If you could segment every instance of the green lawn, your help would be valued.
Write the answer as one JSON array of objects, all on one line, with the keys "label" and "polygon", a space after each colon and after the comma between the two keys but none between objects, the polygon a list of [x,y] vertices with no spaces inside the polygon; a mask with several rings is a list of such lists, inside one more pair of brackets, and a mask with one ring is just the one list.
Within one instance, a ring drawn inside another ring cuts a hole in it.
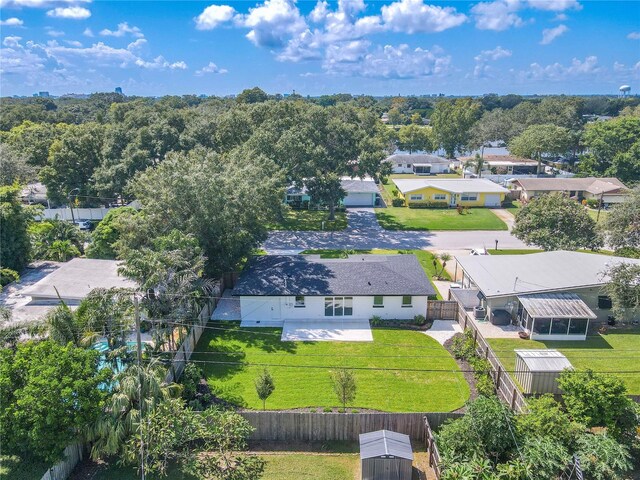
[{"label": "green lawn", "polygon": [[519,209],[522,208],[522,205],[520,201],[516,200],[517,201],[513,201],[513,205],[505,208],[507,210],[515,216]]},{"label": "green lawn", "polygon": [[[517,348],[551,348],[560,350],[576,368],[590,368],[598,372],[635,371],[639,371],[638,352],[640,348],[640,329],[634,333],[612,333],[590,337],[585,341],[538,341],[514,339],[487,339],[487,340],[507,369],[512,371],[515,367],[515,354],[513,350]],[[640,373],[621,374],[628,388],[629,394],[640,395]]]},{"label": "green lawn", "polygon": [[346,212],[336,212],[336,219],[332,221],[327,220],[328,215],[328,211],[300,210],[288,210],[283,221],[268,227],[271,230],[311,231],[318,231],[323,230],[323,221],[324,223],[324,230],[331,231],[344,230],[347,226]]},{"label": "green lawn", "polygon": [[[362,368],[354,371],[357,384],[357,396],[351,407],[393,412],[451,411],[461,407],[469,397],[469,388],[454,360],[438,342],[419,331],[396,329],[373,329],[374,342],[280,342],[281,328],[262,328],[253,330],[239,327],[237,323],[216,323],[218,330],[206,329],[191,360],[228,363],[200,363],[210,385],[219,396],[249,408],[260,409],[262,405],[255,392],[254,380],[266,364],[274,379],[276,388],[266,404],[267,409],[287,409],[303,407],[336,407],[340,406],[332,387],[330,376],[332,369],[344,367]],[[442,372],[400,371],[402,369],[436,369]],[[381,368],[397,370],[382,371]]]},{"label": "green lawn", "polygon": [[5,480],[40,480],[49,467],[49,463],[33,459],[23,460],[16,456],[0,455],[0,479]]},{"label": "green lawn", "polygon": [[270,455],[262,455],[266,462],[265,471],[261,480],[354,480],[359,472],[359,454],[316,454],[287,452]]},{"label": "green lawn", "polygon": [[485,208],[471,208],[464,214],[459,214],[456,209],[425,209],[403,207],[375,209],[378,222],[386,230],[431,230],[435,231],[442,230],[507,230],[508,226],[489,209]]},{"label": "green lawn", "polygon": [[[423,250],[391,250],[383,249],[361,250],[305,250],[300,254],[319,254],[324,258],[344,258],[350,254],[396,254],[400,253],[405,254],[414,254],[423,268],[430,281],[435,275],[440,275],[444,280],[451,281],[449,273],[442,269],[442,265],[439,259],[434,256],[431,252]],[[442,300],[442,298],[436,287],[437,298]],[[434,258],[436,263],[434,266]]]},{"label": "green lawn", "polygon": [[595,209],[587,208],[586,210],[590,217],[597,221],[600,224],[604,222],[607,217],[609,212],[605,210],[601,210],[600,213],[599,220],[598,217],[598,211]]},{"label": "green lawn", "polygon": [[433,178],[437,179],[452,178],[461,178],[461,175],[457,173],[444,173],[433,175],[417,175],[410,173],[404,173],[402,174],[391,174],[388,178],[395,179],[416,179]]}]

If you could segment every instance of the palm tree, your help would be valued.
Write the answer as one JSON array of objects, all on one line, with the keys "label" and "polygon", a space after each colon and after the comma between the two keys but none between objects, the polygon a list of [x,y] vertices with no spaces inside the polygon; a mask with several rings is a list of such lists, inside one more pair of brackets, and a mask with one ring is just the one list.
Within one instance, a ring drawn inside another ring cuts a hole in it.
[{"label": "palm tree", "polygon": [[50,339],[62,345],[67,345],[69,342],[78,347],[83,346],[84,331],[79,322],[76,313],[71,310],[63,301],[62,303],[48,312],[45,318],[45,323]]},{"label": "palm tree", "polygon": [[451,255],[445,252],[446,253],[441,253],[438,257],[442,264],[440,273],[438,275],[439,278],[441,278],[445,270],[445,268],[447,264],[447,262],[451,260]]},{"label": "palm tree", "polygon": [[115,377],[115,389],[102,415],[88,430],[86,434],[88,440],[93,442],[91,456],[95,459],[120,453],[124,444],[131,435],[138,431],[140,422],[146,412],[150,412],[158,403],[165,399],[178,397],[179,389],[176,384],[164,384],[165,372],[158,360],[154,359],[146,365],[132,365]]},{"label": "palm tree", "polygon": [[487,162],[485,162],[484,158],[478,154],[476,154],[475,158],[471,160],[466,161],[463,168],[472,168],[475,174],[478,175],[478,178],[481,178],[482,171],[484,168],[489,166]]},{"label": "palm tree", "polygon": [[80,255],[79,249],[68,240],[55,240],[48,249],[48,257],[58,261],[65,262],[69,259]]}]

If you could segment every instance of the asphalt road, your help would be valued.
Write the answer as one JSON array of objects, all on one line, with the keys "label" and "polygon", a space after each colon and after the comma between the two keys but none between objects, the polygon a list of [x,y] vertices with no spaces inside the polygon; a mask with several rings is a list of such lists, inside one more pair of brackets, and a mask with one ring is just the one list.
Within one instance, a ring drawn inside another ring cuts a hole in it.
[{"label": "asphalt road", "polygon": [[493,248],[497,239],[499,243],[499,248],[526,248],[525,244],[511,235],[508,231],[440,231],[434,232],[424,231],[390,231],[382,229],[377,222],[373,209],[349,209],[348,214],[348,228],[339,232],[279,231],[271,232],[263,247],[269,254],[296,253],[308,249],[401,249],[462,250],[480,247]]}]

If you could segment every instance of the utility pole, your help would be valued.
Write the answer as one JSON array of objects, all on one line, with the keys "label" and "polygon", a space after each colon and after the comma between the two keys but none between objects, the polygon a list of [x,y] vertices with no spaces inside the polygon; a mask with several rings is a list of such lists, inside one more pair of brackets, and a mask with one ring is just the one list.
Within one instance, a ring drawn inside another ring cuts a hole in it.
[{"label": "utility pole", "polygon": [[598,203],[598,208],[597,212],[596,223],[598,223],[603,200],[603,196],[604,192],[605,191],[601,192],[600,200]]},{"label": "utility pole", "polygon": [[134,294],[134,312],[136,328],[137,352],[137,363],[139,375],[138,379],[139,383],[138,387],[140,415],[139,421],[140,439],[140,450],[141,480],[145,480],[145,455],[144,450],[145,448],[142,427],[143,417],[143,408],[144,402],[142,396],[142,349],[141,334],[140,321],[139,300],[136,292]]}]

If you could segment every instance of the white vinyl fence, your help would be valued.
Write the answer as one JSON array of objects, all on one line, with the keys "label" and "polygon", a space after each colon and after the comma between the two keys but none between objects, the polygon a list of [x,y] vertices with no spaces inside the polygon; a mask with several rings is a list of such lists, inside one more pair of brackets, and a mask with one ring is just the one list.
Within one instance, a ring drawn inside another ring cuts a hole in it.
[{"label": "white vinyl fence", "polygon": [[83,458],[83,447],[80,443],[69,445],[64,451],[65,459],[47,470],[42,477],[41,480],[66,480],[76,466]]},{"label": "white vinyl fence", "polygon": [[71,209],[67,207],[68,208],[50,208],[44,209],[42,213],[38,215],[38,219],[43,220],[48,220],[58,218],[59,220],[72,221],[73,219],[78,220],[102,220],[112,208],[105,207],[93,208],[73,208],[73,218],[72,216]]}]

